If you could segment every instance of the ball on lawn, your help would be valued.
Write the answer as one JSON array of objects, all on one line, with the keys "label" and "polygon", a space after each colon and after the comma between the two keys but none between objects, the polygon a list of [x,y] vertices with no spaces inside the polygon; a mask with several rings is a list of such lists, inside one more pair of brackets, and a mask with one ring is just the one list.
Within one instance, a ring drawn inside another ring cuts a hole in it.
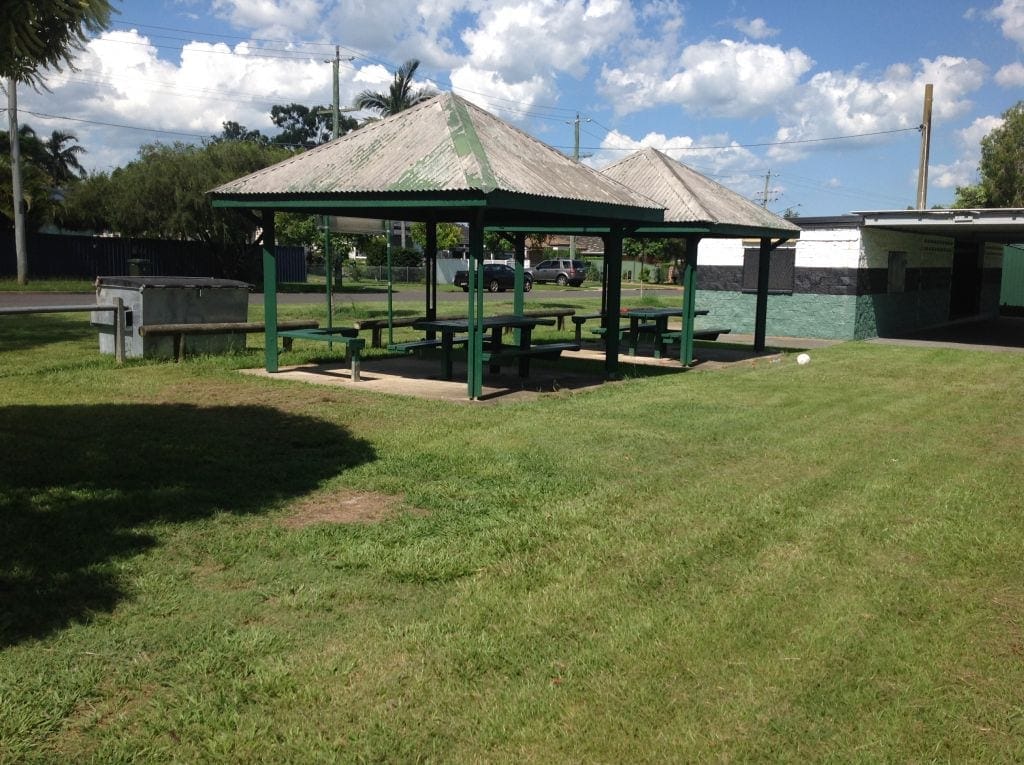
[{"label": "ball on lawn", "polygon": [[797,363],[800,365],[805,365],[809,363],[811,359],[808,353],[800,353],[796,358]]}]

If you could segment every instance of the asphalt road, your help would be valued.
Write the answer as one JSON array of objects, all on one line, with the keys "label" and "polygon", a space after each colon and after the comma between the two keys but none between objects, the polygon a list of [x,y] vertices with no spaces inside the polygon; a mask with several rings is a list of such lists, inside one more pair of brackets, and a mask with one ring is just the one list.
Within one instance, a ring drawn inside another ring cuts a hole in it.
[{"label": "asphalt road", "polygon": [[[76,305],[86,305],[95,302],[94,292],[72,293],[38,292],[0,292],[0,308],[9,307]],[[567,288],[560,290],[535,290],[525,294],[526,305],[536,300],[569,302],[579,300],[600,298],[600,290],[596,288]],[[377,292],[350,292],[335,293],[334,300],[336,306],[348,303],[386,302],[386,291]],[[321,304],[325,302],[325,295],[321,293],[280,293],[277,300],[281,304]],[[438,303],[465,303],[467,299],[465,292],[451,290],[442,286],[438,292]],[[424,299],[423,287],[395,290],[393,299],[397,301],[415,301]],[[662,295],[669,295],[680,290],[660,287],[655,290],[646,287],[643,291],[646,295],[656,291]],[[510,300],[512,292],[494,294],[486,293],[485,300]],[[262,305],[264,296],[260,293],[252,293],[249,299],[250,305]],[[638,289],[622,289],[623,297],[639,297],[642,291]]]}]

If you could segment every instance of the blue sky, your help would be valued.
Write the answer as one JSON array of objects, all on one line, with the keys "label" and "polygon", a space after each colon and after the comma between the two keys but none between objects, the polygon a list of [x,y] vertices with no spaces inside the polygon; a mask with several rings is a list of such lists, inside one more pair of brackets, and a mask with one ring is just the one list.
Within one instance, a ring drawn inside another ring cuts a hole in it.
[{"label": "blue sky", "polygon": [[74,132],[89,152],[83,159],[89,169],[106,170],[128,163],[143,143],[202,140],[230,120],[273,134],[268,112],[274,103],[327,104],[331,97],[331,66],[324,61],[341,45],[341,104],[363,89],[385,90],[393,71],[404,59],[419,58],[422,82],[456,92],[570,155],[573,148],[573,118],[580,113],[582,160],[599,168],[642,146],[654,146],[752,199],[769,187],[769,208],[778,212],[791,208],[801,215],[837,215],[856,210],[901,209],[914,203],[925,82],[935,86],[928,203],[949,203],[956,185],[975,182],[979,139],[999,124],[999,115],[1024,97],[1024,0],[993,0],[975,5],[947,0],[884,2],[699,2],[602,0],[506,2],[498,0],[122,0],[110,29],[77,58],[77,70],[48,77],[49,92],[20,91],[21,119],[43,134],[56,129]]}]

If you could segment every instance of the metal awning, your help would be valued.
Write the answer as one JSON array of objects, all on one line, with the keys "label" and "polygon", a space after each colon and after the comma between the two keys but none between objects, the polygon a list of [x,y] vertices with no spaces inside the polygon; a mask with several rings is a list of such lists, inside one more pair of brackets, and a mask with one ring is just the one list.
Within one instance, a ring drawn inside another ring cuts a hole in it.
[{"label": "metal awning", "polygon": [[981,209],[942,209],[920,210],[864,211],[852,213],[860,217],[863,228],[877,228],[919,234],[946,236],[960,241],[1011,244],[1024,242],[1024,208],[985,208]]}]

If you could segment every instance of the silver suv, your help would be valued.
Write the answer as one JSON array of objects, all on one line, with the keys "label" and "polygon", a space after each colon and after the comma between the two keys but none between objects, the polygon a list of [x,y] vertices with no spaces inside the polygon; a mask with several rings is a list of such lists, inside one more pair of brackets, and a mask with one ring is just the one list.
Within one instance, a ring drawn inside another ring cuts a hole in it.
[{"label": "silver suv", "polygon": [[587,264],[583,261],[573,260],[552,259],[543,261],[531,269],[533,274],[533,280],[538,283],[547,282],[554,282],[561,286],[569,285],[574,286],[580,286],[586,279]]}]

